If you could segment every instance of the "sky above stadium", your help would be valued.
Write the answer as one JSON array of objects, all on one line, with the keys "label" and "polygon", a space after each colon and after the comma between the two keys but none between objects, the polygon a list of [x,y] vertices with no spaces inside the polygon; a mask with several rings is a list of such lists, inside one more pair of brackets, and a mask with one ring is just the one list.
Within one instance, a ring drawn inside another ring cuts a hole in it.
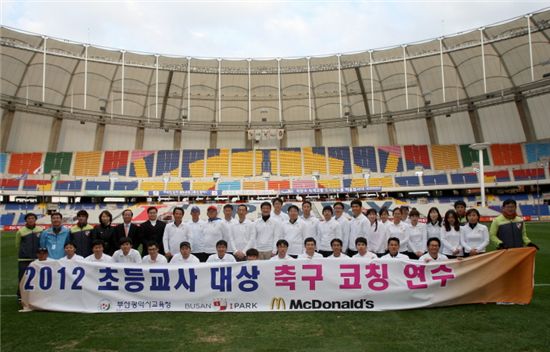
[{"label": "sky above stadium", "polygon": [[76,0],[54,1],[21,1],[1,0],[1,24],[8,26],[49,36],[114,48],[180,56],[242,58],[311,56],[350,52],[387,47],[461,32],[526,14],[549,6],[549,1],[312,1],[303,0],[289,1],[121,1],[80,1]]}]

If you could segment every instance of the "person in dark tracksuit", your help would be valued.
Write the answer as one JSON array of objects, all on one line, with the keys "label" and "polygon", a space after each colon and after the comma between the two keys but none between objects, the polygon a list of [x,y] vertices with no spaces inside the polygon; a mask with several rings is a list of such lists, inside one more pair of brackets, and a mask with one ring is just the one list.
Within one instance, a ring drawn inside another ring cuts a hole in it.
[{"label": "person in dark tracksuit", "polygon": [[112,215],[109,211],[105,210],[100,213],[99,218],[99,224],[95,226],[92,232],[92,242],[96,240],[102,240],[104,243],[104,253],[112,256],[114,252],[118,249],[118,244],[115,244],[115,227],[112,226]]},{"label": "person in dark tracksuit", "polygon": [[160,254],[164,255],[163,239],[164,229],[167,224],[162,221],[158,220],[157,216],[158,214],[158,208],[152,206],[147,209],[148,221],[142,223],[139,228],[140,235],[139,236],[142,242],[142,256],[148,255],[147,244],[153,241],[157,243]]},{"label": "person in dark tracksuit", "polygon": [[87,223],[88,219],[88,214],[86,210],[80,210],[77,214],[77,224],[71,227],[70,232],[70,242],[74,243],[76,247],[76,254],[84,257],[85,258],[92,254],[92,246],[93,238],[92,233],[93,227]]},{"label": "person in dark tracksuit", "polygon": [[[44,229],[41,227],[36,225],[37,216],[33,213],[29,213],[25,215],[25,226],[19,229],[16,234],[15,241],[16,248],[18,252],[18,278],[20,282],[28,265],[37,258],[36,254],[40,245],[40,238],[41,234]],[[17,295],[18,299],[20,299],[20,292],[18,284]]]},{"label": "person in dark tracksuit", "polygon": [[502,210],[502,214],[495,218],[492,223],[490,229],[490,241],[496,245],[498,249],[517,248],[526,246],[531,247],[535,247],[538,251],[539,247],[530,240],[527,235],[525,224],[522,217],[518,216],[516,212],[517,204],[515,200],[511,199],[508,199],[503,202]]}]

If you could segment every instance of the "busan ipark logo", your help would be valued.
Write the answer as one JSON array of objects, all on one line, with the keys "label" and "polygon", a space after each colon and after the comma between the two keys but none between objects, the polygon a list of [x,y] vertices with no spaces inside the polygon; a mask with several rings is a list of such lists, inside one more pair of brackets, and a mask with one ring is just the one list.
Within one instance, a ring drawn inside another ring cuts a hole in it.
[{"label": "busan ipark logo", "polygon": [[98,303],[98,310],[103,311],[109,311],[111,307],[111,302],[105,298]]},{"label": "busan ipark logo", "polygon": [[227,300],[225,299],[214,299],[213,302],[213,306],[216,307],[219,311],[223,311],[227,310],[227,305],[228,307]]}]

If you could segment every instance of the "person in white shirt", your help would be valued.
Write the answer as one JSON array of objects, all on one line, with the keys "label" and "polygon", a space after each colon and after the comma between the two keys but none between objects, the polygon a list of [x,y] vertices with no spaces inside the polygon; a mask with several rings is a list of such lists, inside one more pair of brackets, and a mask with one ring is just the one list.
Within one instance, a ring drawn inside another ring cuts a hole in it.
[{"label": "person in white shirt", "polygon": [[428,238],[434,238],[432,237],[440,238],[441,234],[441,230],[442,218],[440,213],[437,207],[433,207],[429,209],[428,214],[426,228]]},{"label": "person in white shirt", "polygon": [[122,237],[119,242],[120,246],[119,250],[115,251],[112,257],[115,262],[120,263],[142,263],[142,258],[139,252],[132,248],[132,242],[131,238],[127,237]]},{"label": "person in white shirt", "polygon": [[276,243],[281,237],[281,222],[273,218],[271,211],[271,203],[267,202],[263,202],[260,207],[261,215],[254,223],[255,235],[254,243],[259,253],[259,260],[265,260],[270,259],[276,252]]},{"label": "person in white shirt", "polygon": [[341,227],[343,247],[343,251],[345,254],[348,250],[349,236],[350,228],[350,224],[348,216],[344,213],[345,209],[345,205],[341,202],[335,202],[333,206],[335,217],[334,215],[334,219],[339,223]]},{"label": "person in white shirt", "polygon": [[340,224],[332,218],[333,212],[332,206],[328,205],[323,208],[322,213],[324,220],[319,222],[317,226],[317,231],[318,237],[317,239],[319,244],[318,248],[318,252],[325,257],[329,257],[333,253],[331,244],[333,239],[338,239],[343,240],[342,232]]},{"label": "person in white shirt", "polygon": [[276,245],[277,249],[277,254],[269,259],[272,260],[278,260],[276,261],[285,260],[293,260],[294,258],[290,256],[287,252],[289,247],[289,243],[286,240],[282,239],[277,241]]},{"label": "person in white shirt", "polygon": [[377,211],[373,208],[369,208],[366,215],[368,220],[369,230],[366,236],[368,243],[368,250],[373,253],[380,257],[385,254],[386,250],[387,242],[387,237],[386,228],[384,224],[377,220]]},{"label": "person in white shirt", "polygon": [[289,220],[285,221],[281,224],[281,233],[280,238],[286,240],[288,248],[287,251],[290,256],[294,258],[298,258],[296,257],[303,252],[303,244],[306,237],[305,233],[306,225],[299,217],[299,208],[295,205],[291,204],[287,210],[289,216]]},{"label": "person in white shirt", "polygon": [[350,257],[343,253],[343,242],[340,238],[335,238],[331,241],[331,245],[332,253],[331,255],[326,258],[328,259],[350,259],[348,258]]},{"label": "person in white shirt", "polygon": [[394,237],[400,239],[400,249],[401,253],[406,254],[409,250],[409,235],[407,229],[409,225],[402,221],[402,216],[401,209],[397,207],[393,211],[393,221],[391,222],[387,221],[386,226],[387,238]]},{"label": "person in white shirt", "polygon": [[316,252],[316,242],[314,238],[310,237],[305,239],[304,244],[305,248],[304,252],[299,255],[297,259],[322,259],[323,257],[322,255]]},{"label": "person in white shirt", "polygon": [[382,224],[386,225],[388,222],[389,216],[389,212],[388,208],[384,206],[379,211],[379,217]]},{"label": "person in white shirt", "polygon": [[61,257],[60,261],[80,261],[85,259],[81,256],[76,254],[76,247],[73,242],[69,242],[65,244],[64,249],[66,255],[62,258]]},{"label": "person in white shirt", "polygon": [[175,207],[172,212],[174,220],[173,222],[166,225],[164,230],[163,239],[163,245],[165,253],[166,258],[169,259],[178,252],[179,246],[181,242],[190,240],[190,232],[189,228],[183,221],[183,217],[185,212],[182,207]]},{"label": "person in white shirt", "polygon": [[399,238],[395,237],[390,237],[388,240],[388,253],[380,258],[383,259],[407,259],[405,260],[411,259],[406,255],[400,253],[400,242]]},{"label": "person in white shirt", "polygon": [[191,254],[192,250],[191,244],[187,241],[185,241],[180,244],[180,251],[178,254],[174,255],[171,261],[170,260],[170,264],[181,265],[187,265],[200,263],[200,261],[195,255]]},{"label": "person in white shirt", "polygon": [[207,208],[207,214],[208,218],[204,228],[204,248],[205,252],[209,257],[217,252],[216,245],[217,241],[223,240],[227,243],[231,242],[229,231],[229,227],[227,226],[225,221],[217,217],[218,213],[217,206],[212,205]]},{"label": "person in white shirt", "polygon": [[230,204],[225,204],[223,208],[223,213],[224,217],[223,221],[226,225],[228,227],[236,221],[233,217],[233,206]]},{"label": "person in white shirt", "polygon": [[457,257],[463,257],[463,249],[460,243],[462,229],[460,225],[456,211],[450,208],[445,214],[440,239],[441,239],[442,247],[441,252],[446,255],[449,259],[453,259]]},{"label": "person in white shirt", "polygon": [[468,223],[461,227],[461,244],[464,250],[464,256],[470,256],[484,253],[489,242],[489,232],[487,226],[479,223],[480,215],[479,211],[476,209],[469,209],[466,213]]},{"label": "person in white shirt", "polygon": [[426,253],[427,249],[426,245],[427,243],[427,238],[426,225],[419,222],[419,218],[420,214],[416,208],[413,208],[409,214],[410,224],[407,228],[408,235],[409,239],[409,243],[410,253],[407,253],[411,259],[417,259]]},{"label": "person in white shirt", "polygon": [[317,234],[318,229],[319,219],[311,214],[312,210],[312,204],[309,200],[305,200],[302,204],[302,210],[303,214],[300,219],[304,222],[305,228],[305,238],[309,237],[313,237],[319,242],[318,232]]},{"label": "person in white shirt", "polygon": [[108,255],[103,253],[104,249],[104,242],[101,240],[95,240],[92,244],[92,251],[93,253],[85,258],[85,261],[92,262],[99,262],[110,263],[114,262],[114,261],[111,256]]},{"label": "person in white shirt", "polygon": [[288,220],[289,216],[285,213],[282,211],[283,203],[282,199],[280,198],[274,198],[272,201],[273,206],[273,210],[271,213],[271,217],[275,220],[276,220],[282,223]]},{"label": "person in white shirt", "polygon": [[208,256],[205,251],[204,234],[204,230],[206,225],[205,221],[200,219],[200,208],[194,205],[191,209],[191,220],[186,223],[189,228],[190,234],[190,238],[187,242],[191,243],[192,252],[201,262],[205,262],[207,260]]},{"label": "person in white shirt", "polygon": [[219,240],[216,244],[216,253],[209,256],[207,260],[208,263],[217,262],[222,262],[227,263],[236,262],[236,260],[232,254],[226,253],[228,246],[227,242],[224,240]]},{"label": "person in white shirt", "polygon": [[148,255],[144,256],[142,260],[143,265],[144,264],[167,264],[168,262],[165,256],[159,253],[159,250],[158,245],[155,241],[151,241],[146,244]]},{"label": "person in white shirt", "polygon": [[350,203],[352,211],[352,217],[350,221],[350,233],[348,241],[348,253],[351,257],[357,253],[355,249],[355,242],[356,238],[361,237],[366,237],[369,231],[368,220],[362,212],[362,203],[359,199],[355,199]]},{"label": "person in white shirt", "polygon": [[230,226],[231,248],[237,261],[242,261],[246,260],[246,252],[249,248],[253,248],[255,246],[254,241],[254,228],[252,222],[246,218],[248,211],[247,204],[240,204],[237,209],[237,219],[235,219]]},{"label": "person in white shirt", "polygon": [[441,244],[440,239],[437,237],[431,237],[427,242],[427,244],[428,252],[420,257],[418,260],[426,263],[434,261],[441,261],[448,260],[447,256],[443,254],[439,253]]},{"label": "person in white shirt", "polygon": [[368,260],[373,260],[378,258],[378,256],[370,251],[368,250],[367,239],[363,237],[358,237],[355,242],[356,248],[358,253],[353,256],[352,258],[356,258]]}]

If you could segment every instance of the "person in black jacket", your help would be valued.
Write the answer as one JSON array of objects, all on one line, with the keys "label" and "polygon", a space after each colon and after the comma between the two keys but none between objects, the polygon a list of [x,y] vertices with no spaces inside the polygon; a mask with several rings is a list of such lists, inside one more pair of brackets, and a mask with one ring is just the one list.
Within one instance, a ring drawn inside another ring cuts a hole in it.
[{"label": "person in black jacket", "polygon": [[162,240],[164,231],[166,224],[162,221],[158,220],[158,210],[156,207],[152,206],[147,209],[148,221],[143,222],[139,227],[140,231],[140,236],[142,243],[142,256],[148,255],[147,244],[151,242],[157,242],[159,249],[159,253],[163,255],[165,254]]},{"label": "person in black jacket", "polygon": [[139,226],[131,222],[133,216],[133,212],[129,209],[125,209],[122,214],[123,219],[123,223],[116,226],[115,230],[114,239],[114,243],[120,243],[120,240],[125,237],[129,237],[136,246],[134,249],[138,250],[137,246],[141,243],[140,237]]},{"label": "person in black jacket", "polygon": [[92,241],[98,240],[102,240],[104,243],[104,253],[112,256],[115,250],[117,249],[114,242],[114,237],[115,229],[112,225],[112,215],[109,211],[105,210],[100,213],[99,218],[99,224],[95,226],[92,232]]}]

